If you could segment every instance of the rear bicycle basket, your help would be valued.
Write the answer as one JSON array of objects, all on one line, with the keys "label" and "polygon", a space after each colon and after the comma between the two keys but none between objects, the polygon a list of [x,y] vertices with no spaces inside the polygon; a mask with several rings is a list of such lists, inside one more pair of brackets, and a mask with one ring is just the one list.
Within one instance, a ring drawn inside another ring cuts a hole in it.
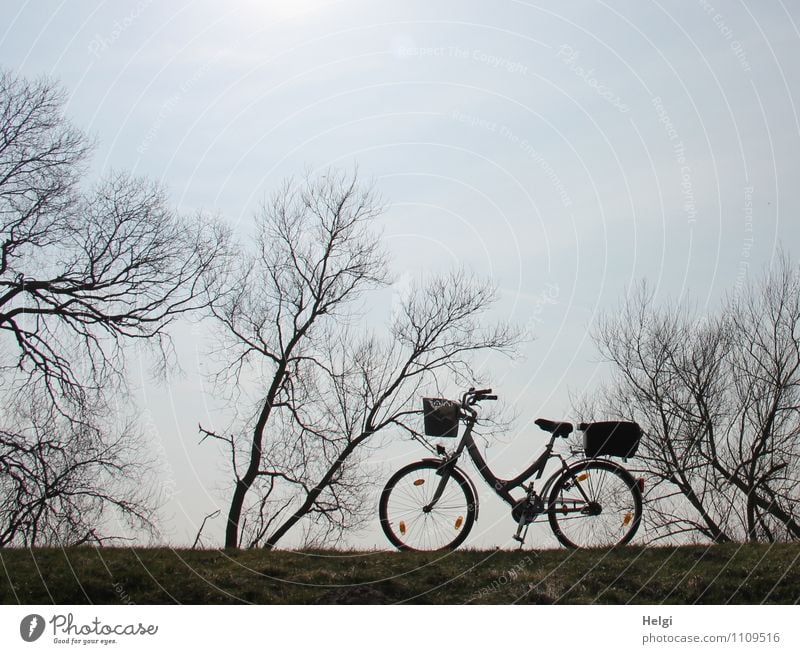
[{"label": "rear bicycle basket", "polygon": [[458,436],[459,422],[459,406],[457,402],[445,399],[429,398],[423,398],[424,426],[425,435],[433,437],[454,438]]},{"label": "rear bicycle basket", "polygon": [[586,456],[590,458],[605,456],[629,458],[634,456],[638,448],[642,434],[640,426],[634,422],[614,421],[589,423],[585,426],[583,438],[584,448]]}]

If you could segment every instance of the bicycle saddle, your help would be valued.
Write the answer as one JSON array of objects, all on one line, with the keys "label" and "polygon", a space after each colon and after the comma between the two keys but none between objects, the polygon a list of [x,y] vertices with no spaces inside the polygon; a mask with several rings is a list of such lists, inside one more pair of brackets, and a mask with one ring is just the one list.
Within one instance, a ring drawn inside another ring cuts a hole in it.
[{"label": "bicycle saddle", "polygon": [[543,430],[553,433],[555,436],[566,437],[573,432],[573,425],[568,422],[562,422],[554,421],[542,418],[535,420],[535,424]]}]

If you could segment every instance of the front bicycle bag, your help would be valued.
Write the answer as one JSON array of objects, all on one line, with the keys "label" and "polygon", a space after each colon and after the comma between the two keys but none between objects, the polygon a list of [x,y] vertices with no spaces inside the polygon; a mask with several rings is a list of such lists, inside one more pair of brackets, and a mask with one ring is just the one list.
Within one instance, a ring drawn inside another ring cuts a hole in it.
[{"label": "front bicycle bag", "polygon": [[640,426],[636,422],[613,421],[582,424],[584,449],[587,457],[591,458],[602,456],[629,458],[634,456],[638,448],[642,434]]},{"label": "front bicycle bag", "polygon": [[445,399],[429,398],[423,398],[424,428],[426,436],[449,438],[456,438],[458,435],[459,423],[459,406],[457,402]]}]

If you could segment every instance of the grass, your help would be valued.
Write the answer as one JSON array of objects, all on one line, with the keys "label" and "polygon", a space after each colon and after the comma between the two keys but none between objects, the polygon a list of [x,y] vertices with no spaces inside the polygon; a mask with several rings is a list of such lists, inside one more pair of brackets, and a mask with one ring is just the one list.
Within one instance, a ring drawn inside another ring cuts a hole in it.
[{"label": "grass", "polygon": [[0,604],[128,604],[218,604],[241,603],[272,604],[382,604],[387,603],[442,604],[492,603],[579,604],[793,604],[800,601],[800,543],[768,545],[727,545],[582,551],[461,551],[433,554],[382,552],[342,552],[324,551],[290,552],[103,548],[43,549],[0,549]]}]

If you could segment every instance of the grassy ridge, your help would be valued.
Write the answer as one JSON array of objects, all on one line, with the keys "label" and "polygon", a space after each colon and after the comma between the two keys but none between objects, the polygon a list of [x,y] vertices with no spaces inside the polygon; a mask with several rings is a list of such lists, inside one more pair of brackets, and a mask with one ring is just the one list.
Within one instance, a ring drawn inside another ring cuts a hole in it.
[{"label": "grassy ridge", "polygon": [[672,548],[626,548],[610,551],[460,551],[443,554],[371,552],[288,552],[146,549],[78,548],[72,549],[0,550],[0,602],[32,604],[64,603],[137,604],[168,603],[205,604],[240,603],[332,603],[355,604],[380,603],[476,603],[685,604],[689,603],[790,604],[800,601],[800,544],[725,545]]}]

